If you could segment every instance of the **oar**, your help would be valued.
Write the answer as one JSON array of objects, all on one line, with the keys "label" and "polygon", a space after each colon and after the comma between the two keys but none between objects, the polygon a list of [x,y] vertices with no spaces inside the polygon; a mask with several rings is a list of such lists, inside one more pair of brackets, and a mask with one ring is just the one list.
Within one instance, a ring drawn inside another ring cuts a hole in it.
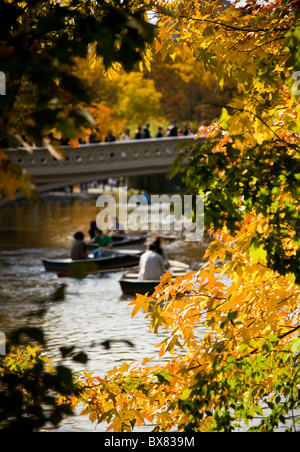
[{"label": "oar", "polygon": [[185,269],[189,268],[189,265],[178,261],[173,260],[169,260],[170,267],[173,267]]},{"label": "oar", "polygon": [[55,258],[63,258],[69,256],[70,256],[70,251],[71,250],[67,251],[61,255]]}]

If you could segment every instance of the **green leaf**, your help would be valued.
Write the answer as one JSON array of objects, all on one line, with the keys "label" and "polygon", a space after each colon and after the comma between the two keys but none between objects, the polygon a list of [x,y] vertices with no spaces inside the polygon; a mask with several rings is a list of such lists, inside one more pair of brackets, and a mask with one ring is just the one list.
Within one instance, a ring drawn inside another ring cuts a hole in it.
[{"label": "green leaf", "polygon": [[223,107],[222,110],[221,115],[218,120],[218,124],[226,130],[228,129],[228,122],[230,119],[230,115],[228,113],[227,109]]},{"label": "green leaf", "polygon": [[296,353],[298,354],[300,350],[300,338],[297,338],[292,341],[291,349],[292,353]]},{"label": "green leaf", "polygon": [[267,256],[267,253],[262,245],[258,247],[253,244],[249,246],[249,251],[254,263],[257,263],[258,261],[265,260]]}]

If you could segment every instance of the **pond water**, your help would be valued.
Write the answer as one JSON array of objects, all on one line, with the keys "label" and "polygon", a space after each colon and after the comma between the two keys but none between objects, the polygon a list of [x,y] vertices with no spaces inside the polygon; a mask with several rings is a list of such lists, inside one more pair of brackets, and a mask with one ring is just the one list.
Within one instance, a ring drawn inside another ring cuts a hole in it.
[{"label": "pond water", "polygon": [[[60,278],[54,273],[46,272],[42,264],[42,258],[62,255],[69,249],[74,232],[81,230],[87,235],[90,221],[95,219],[98,212],[95,200],[70,200],[63,198],[52,202],[44,202],[33,208],[27,205],[13,205],[2,207],[0,212],[0,330],[6,334],[21,326],[36,326],[42,328],[46,337],[45,354],[56,363],[60,362],[61,356],[59,350],[59,346],[75,346],[78,351],[83,350],[89,355],[87,364],[76,364],[72,361],[65,363],[75,371],[87,371],[102,376],[109,370],[125,361],[141,362],[144,357],[154,356],[158,360],[157,344],[162,340],[149,331],[149,322],[141,312],[131,319],[132,307],[128,305],[135,297],[123,295],[118,281],[122,274],[121,272],[91,275],[82,280],[70,278]],[[195,266],[201,263],[206,246],[197,242],[186,242],[179,239],[165,242],[165,247],[169,257]],[[95,427],[86,416],[74,416],[63,422],[60,429],[70,431],[95,431]],[[64,299],[58,302],[52,299],[54,292],[63,285],[65,294]],[[119,340],[113,343],[107,351],[100,343],[109,339]],[[96,431],[105,431],[105,425],[99,425]],[[134,346],[129,346],[126,340],[131,342]],[[151,428],[146,426],[142,429]]]}]

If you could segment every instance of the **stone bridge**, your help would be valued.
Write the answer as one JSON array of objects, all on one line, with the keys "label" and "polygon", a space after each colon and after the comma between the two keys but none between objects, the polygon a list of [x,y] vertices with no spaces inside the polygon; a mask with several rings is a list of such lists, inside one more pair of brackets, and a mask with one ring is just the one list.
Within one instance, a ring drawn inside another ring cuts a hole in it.
[{"label": "stone bridge", "polygon": [[133,140],[108,143],[87,144],[74,148],[67,146],[62,146],[65,156],[65,160],[58,160],[53,157],[46,148],[35,148],[31,154],[23,148],[4,149],[11,161],[18,164],[27,170],[32,176],[38,192],[40,193],[75,184],[94,181],[98,181],[112,177],[116,178],[137,175],[143,175],[167,173],[170,167],[178,153],[178,146],[194,142],[194,137],[166,137],[168,138]]}]

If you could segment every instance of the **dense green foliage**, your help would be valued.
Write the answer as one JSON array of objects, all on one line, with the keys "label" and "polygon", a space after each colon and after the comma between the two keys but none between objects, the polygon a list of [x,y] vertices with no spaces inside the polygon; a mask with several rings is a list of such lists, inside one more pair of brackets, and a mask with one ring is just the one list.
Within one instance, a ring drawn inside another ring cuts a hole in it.
[{"label": "dense green foliage", "polygon": [[[198,431],[200,424],[204,421],[206,416],[212,417],[212,422],[207,430],[211,432],[226,432],[237,431],[246,429],[250,432],[272,432],[280,426],[288,431],[297,431],[297,425],[299,418],[296,414],[300,408],[299,399],[299,386],[300,370],[297,355],[288,349],[277,351],[276,346],[278,341],[274,338],[268,338],[267,342],[263,339],[255,351],[241,358],[230,355],[226,356],[225,362],[223,353],[215,359],[213,368],[208,372],[200,372],[196,374],[194,385],[180,398],[170,405],[170,409],[177,407],[187,416],[189,420],[184,427],[185,431]],[[218,407],[213,411],[209,408],[215,399],[219,399]],[[273,381],[272,386],[266,391],[265,385],[267,381]],[[299,344],[299,340],[295,340],[294,345]]]},{"label": "dense green foliage", "polygon": [[[246,152],[236,145],[236,141],[241,142],[245,141],[243,136],[236,136],[235,141],[222,138],[222,133],[218,132],[215,137],[193,147],[182,150],[174,164],[171,172],[171,176],[182,168],[184,184],[190,194],[205,194],[205,223],[208,229],[213,225],[217,228],[222,228],[225,224],[233,234],[237,232],[245,214],[254,212],[258,215],[269,218],[269,235],[262,231],[252,238],[252,245],[257,249],[261,248],[266,254],[268,266],[282,274],[293,274],[296,282],[300,283],[300,270],[299,266],[300,254],[299,244],[300,214],[298,201],[300,173],[300,162],[297,152],[293,152],[294,146],[279,140],[272,140],[251,146],[246,146]],[[188,158],[189,166],[181,168],[182,162]],[[283,244],[288,239],[290,243],[286,250]]]},{"label": "dense green foliage", "polygon": [[16,144],[16,134],[23,135],[31,142],[40,143],[43,135],[55,127],[65,139],[78,136],[78,132],[83,125],[90,125],[94,123],[87,111],[82,108],[91,100],[80,74],[74,75],[75,57],[86,58],[90,49],[90,45],[94,43],[95,57],[100,56],[106,68],[115,62],[121,63],[126,70],[131,70],[136,62],[140,60],[146,44],[152,41],[154,34],[154,26],[148,23],[144,18],[145,8],[134,1],[115,1],[111,2],[70,0],[61,2],[31,0],[23,2],[13,2],[1,0],[0,5],[1,26],[0,31],[0,68],[6,74],[7,95],[0,98],[0,107],[1,123],[0,138]]}]

